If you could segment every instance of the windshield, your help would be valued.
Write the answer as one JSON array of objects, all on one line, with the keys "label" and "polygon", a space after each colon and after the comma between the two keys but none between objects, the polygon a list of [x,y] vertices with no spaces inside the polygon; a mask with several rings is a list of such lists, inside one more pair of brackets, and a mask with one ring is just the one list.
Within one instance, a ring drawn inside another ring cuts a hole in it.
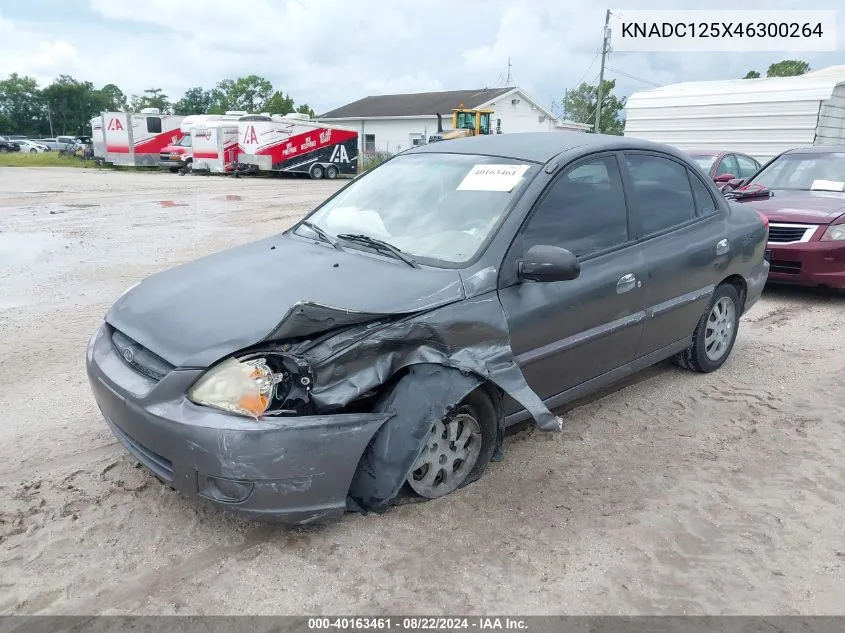
[{"label": "windshield", "polygon": [[189,135],[184,135],[176,144],[177,146],[181,146],[190,147],[192,144],[192,137]]},{"label": "windshield", "polygon": [[[309,217],[308,221],[332,237],[345,234],[365,235],[391,244],[416,260],[432,263],[460,264],[471,260],[494,230],[514,197],[536,171],[526,163],[504,158],[471,155],[424,153],[397,156],[353,182]],[[308,228],[300,226],[295,233],[309,237],[313,235]],[[341,239],[342,247],[361,248],[360,242],[346,242]]]},{"label": "windshield", "polygon": [[784,154],[777,158],[761,171],[749,184],[753,183],[773,190],[814,190],[843,191],[845,187],[845,153],[825,152]]},{"label": "windshield", "polygon": [[690,158],[706,173],[710,173],[709,172],[717,156],[711,155],[694,155]]}]

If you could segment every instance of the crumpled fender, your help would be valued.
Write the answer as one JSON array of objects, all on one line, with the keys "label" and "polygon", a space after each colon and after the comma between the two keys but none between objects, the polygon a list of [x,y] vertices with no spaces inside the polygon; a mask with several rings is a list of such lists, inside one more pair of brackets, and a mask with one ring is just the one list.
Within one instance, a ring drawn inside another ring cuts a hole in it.
[{"label": "crumpled fender", "polygon": [[309,396],[318,409],[328,411],[342,408],[383,385],[400,370],[422,363],[442,365],[485,378],[499,387],[528,411],[541,430],[556,432],[562,430],[562,421],[548,410],[542,400],[529,386],[514,359],[505,316],[495,291],[410,316],[382,323],[365,331],[364,326],[339,333],[303,352],[303,356],[309,363],[316,378]]},{"label": "crumpled fender", "polygon": [[411,365],[408,374],[398,381],[394,388],[377,403],[375,411],[395,414],[379,430],[363,455],[350,487],[348,498],[364,511],[383,512],[388,508],[399,493],[425,444],[433,420],[439,420],[446,416],[453,407],[484,382],[482,378],[472,374],[466,374],[434,364]]}]

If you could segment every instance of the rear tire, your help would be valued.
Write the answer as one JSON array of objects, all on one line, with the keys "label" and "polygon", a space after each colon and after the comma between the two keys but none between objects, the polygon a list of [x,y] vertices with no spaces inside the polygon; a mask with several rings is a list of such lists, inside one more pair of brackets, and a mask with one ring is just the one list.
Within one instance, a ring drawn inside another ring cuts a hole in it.
[{"label": "rear tire", "polygon": [[320,165],[313,165],[309,172],[310,177],[313,179],[322,179],[324,175],[324,168]]},{"label": "rear tire", "polygon": [[325,177],[328,179],[336,179],[339,172],[337,166],[331,165],[326,168],[325,173]]},{"label": "rear tire", "polygon": [[33,154],[37,153],[37,149],[33,148],[29,150],[30,155],[31,154]]},{"label": "rear tire", "polygon": [[708,373],[718,369],[728,360],[736,339],[741,311],[739,294],[733,285],[725,283],[717,287],[694,331],[691,344],[688,348],[674,357],[674,362],[682,368],[701,373]]}]

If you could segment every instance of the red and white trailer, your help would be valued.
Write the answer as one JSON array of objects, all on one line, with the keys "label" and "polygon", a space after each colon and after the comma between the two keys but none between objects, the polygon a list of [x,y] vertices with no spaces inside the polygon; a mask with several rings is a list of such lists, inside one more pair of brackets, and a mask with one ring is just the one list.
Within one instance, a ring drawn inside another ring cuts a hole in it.
[{"label": "red and white trailer", "polygon": [[315,179],[326,178],[335,178],[341,175],[356,175],[358,158],[358,132],[354,129],[321,123],[303,114],[291,114],[282,116],[253,115],[242,117],[239,121],[239,135],[240,155],[238,159],[238,171],[271,171],[306,174]]},{"label": "red and white trailer", "polygon": [[239,115],[227,115],[218,120],[208,121],[197,124],[191,128],[191,134],[193,153],[193,162],[192,171],[220,174],[229,173],[234,170],[240,153],[238,141],[239,129]]},{"label": "red and white trailer", "polygon": [[102,112],[102,117],[106,162],[122,166],[157,166],[159,162],[160,152],[164,147],[177,143],[184,135],[179,126],[185,117],[180,115],[165,115],[155,108],[146,108],[137,113],[121,112]]}]

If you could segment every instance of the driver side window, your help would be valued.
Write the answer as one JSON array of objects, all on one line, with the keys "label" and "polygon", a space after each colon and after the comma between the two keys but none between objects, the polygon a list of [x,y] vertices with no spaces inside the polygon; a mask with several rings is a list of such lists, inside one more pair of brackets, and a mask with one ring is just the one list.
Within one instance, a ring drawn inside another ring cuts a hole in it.
[{"label": "driver side window", "polygon": [[523,235],[523,246],[525,250],[537,244],[558,246],[569,250],[579,257],[585,257],[628,242],[628,219],[620,172],[614,156],[604,156],[585,160],[566,170],[547,188],[528,223]]}]

